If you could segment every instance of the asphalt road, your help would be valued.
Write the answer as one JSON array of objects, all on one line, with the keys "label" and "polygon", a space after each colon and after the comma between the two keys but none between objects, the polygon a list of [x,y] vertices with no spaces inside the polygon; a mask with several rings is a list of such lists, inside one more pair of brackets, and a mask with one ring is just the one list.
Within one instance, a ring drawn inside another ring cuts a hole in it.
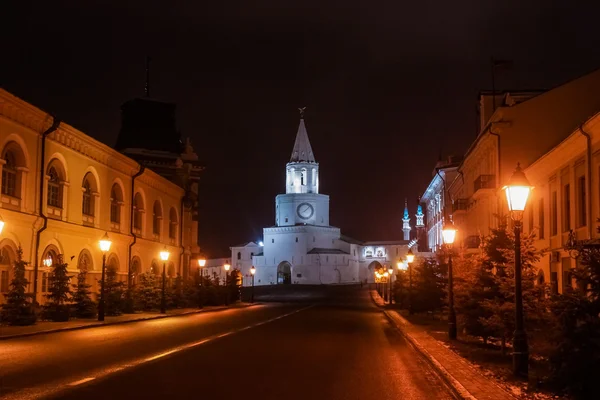
[{"label": "asphalt road", "polygon": [[322,296],[316,304],[305,301],[293,303],[260,305],[248,308],[37,336],[0,342],[0,399],[58,398],[63,399],[233,399],[241,397],[248,399],[300,399],[305,400],[334,399],[449,399],[453,397],[427,364],[391,326],[380,311],[371,304],[367,291],[358,289],[337,289],[325,300]]}]

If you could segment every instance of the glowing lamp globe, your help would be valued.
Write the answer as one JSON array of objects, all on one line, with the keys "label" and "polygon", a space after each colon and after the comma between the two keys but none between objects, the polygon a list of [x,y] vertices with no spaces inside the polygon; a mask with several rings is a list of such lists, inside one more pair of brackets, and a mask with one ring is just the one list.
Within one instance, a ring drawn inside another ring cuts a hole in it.
[{"label": "glowing lamp globe", "polygon": [[397,268],[400,270],[405,270],[407,269],[407,265],[402,261],[398,261],[397,264]]},{"label": "glowing lamp globe", "polygon": [[1,217],[0,218],[0,234],[1,234],[4,227],[5,223]]},{"label": "glowing lamp globe", "polygon": [[520,167],[520,164],[518,164],[508,183],[504,188],[506,195],[509,212],[510,210],[513,216],[520,217],[525,208],[532,187]]},{"label": "glowing lamp globe", "polygon": [[166,261],[168,260],[170,255],[169,250],[168,252],[166,245],[163,250],[160,253],[160,257],[162,261]]},{"label": "glowing lamp globe", "polygon": [[250,272],[253,276],[255,274],[256,270],[256,269],[253,265],[250,270]]},{"label": "glowing lamp globe", "polygon": [[206,259],[200,258],[202,259],[198,259],[198,263],[199,267],[204,267],[206,264]]},{"label": "glowing lamp globe", "polygon": [[224,267],[225,271],[229,271],[229,270],[231,266],[231,265],[226,263],[225,265],[224,263]]},{"label": "glowing lamp globe", "polygon": [[389,275],[392,275],[394,271],[393,268],[389,268],[388,271]]},{"label": "glowing lamp globe", "polygon": [[407,260],[408,263],[412,263],[414,261],[415,257],[415,256],[411,249],[410,248],[406,256]]},{"label": "glowing lamp globe", "polygon": [[389,275],[389,274],[386,270],[383,275],[384,277],[388,277]]},{"label": "glowing lamp globe", "polygon": [[454,243],[455,238],[457,230],[454,225],[450,222],[445,224],[443,229],[442,232],[443,242],[446,244],[450,245]]},{"label": "glowing lamp globe", "polygon": [[99,244],[101,251],[105,253],[109,251],[112,243],[108,236],[107,232],[105,232],[105,234],[99,242]]}]

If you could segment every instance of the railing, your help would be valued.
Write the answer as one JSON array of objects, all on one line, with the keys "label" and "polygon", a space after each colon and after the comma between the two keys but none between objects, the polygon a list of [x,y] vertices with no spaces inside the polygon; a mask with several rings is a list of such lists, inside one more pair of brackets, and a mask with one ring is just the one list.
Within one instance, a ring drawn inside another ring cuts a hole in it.
[{"label": "railing", "polygon": [[495,175],[480,175],[474,182],[474,192],[475,192],[481,189],[491,189],[495,188]]}]

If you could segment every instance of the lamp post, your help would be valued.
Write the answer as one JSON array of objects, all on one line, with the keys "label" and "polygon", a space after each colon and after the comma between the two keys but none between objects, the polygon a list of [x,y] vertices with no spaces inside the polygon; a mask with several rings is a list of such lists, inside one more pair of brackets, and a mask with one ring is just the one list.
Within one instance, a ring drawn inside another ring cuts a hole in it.
[{"label": "lamp post", "polygon": [[508,207],[513,221],[515,241],[515,327],[513,339],[513,374],[516,376],[526,377],[528,374],[528,346],[527,337],[524,326],[523,315],[522,292],[522,284],[521,245],[520,241],[521,225],[523,214],[530,192],[532,188],[518,163],[516,169],[510,179],[505,189]]},{"label": "lamp post", "polygon": [[165,244],[164,248],[160,253],[160,257],[163,262],[162,282],[161,305],[160,313],[165,314],[166,312],[166,296],[165,292],[166,278],[166,262],[168,261],[170,254]]},{"label": "lamp post", "polygon": [[[407,263],[404,262],[400,260],[397,263],[397,267],[399,271],[406,271],[407,267]],[[404,303],[403,298],[403,293],[401,293],[400,296],[400,305],[402,308]],[[402,285],[400,285],[399,287],[401,291],[402,289]],[[404,280],[404,277],[403,278]]]},{"label": "lamp post", "polygon": [[385,303],[387,295],[387,281],[389,277],[389,274],[387,270],[385,270],[383,274],[383,275],[385,279],[383,283],[383,297],[384,303]]},{"label": "lamp post", "polygon": [[442,231],[443,242],[446,244],[449,250],[448,269],[448,303],[449,307],[448,324],[448,335],[449,339],[453,340],[457,338],[456,316],[454,306],[453,281],[453,270],[451,249],[454,242],[457,230],[451,222],[445,224]]},{"label": "lamp post", "polygon": [[409,314],[413,314],[414,313],[413,309],[412,292],[412,269],[411,265],[415,258],[415,256],[411,249],[409,249],[409,250],[406,257],[407,257],[407,261],[409,274]]},{"label": "lamp post", "polygon": [[252,284],[251,299],[251,303],[254,303],[254,279],[256,271],[256,269],[253,265],[250,270],[251,275],[252,279]]},{"label": "lamp post", "polygon": [[[101,250],[103,254],[102,257],[101,285],[100,292],[100,300],[98,306],[98,321],[104,321],[105,315],[105,282],[106,260],[106,255],[110,248],[112,243],[108,236],[107,232],[105,232],[105,235],[100,239],[99,244]],[[48,258],[48,259],[43,261],[46,266],[52,266],[52,259]]]},{"label": "lamp post", "polygon": [[389,286],[388,301],[391,306],[392,303],[392,291],[393,275],[394,269],[390,266],[388,270],[389,276]]},{"label": "lamp post", "polygon": [[206,259],[202,258],[201,258],[197,260],[199,268],[200,284],[202,287],[203,283],[203,267],[205,267],[206,263]]},{"label": "lamp post", "polygon": [[228,279],[229,277],[228,272],[231,266],[230,264],[226,263],[225,265],[224,263],[225,277],[225,286],[226,294],[225,305],[229,305],[229,294]]}]

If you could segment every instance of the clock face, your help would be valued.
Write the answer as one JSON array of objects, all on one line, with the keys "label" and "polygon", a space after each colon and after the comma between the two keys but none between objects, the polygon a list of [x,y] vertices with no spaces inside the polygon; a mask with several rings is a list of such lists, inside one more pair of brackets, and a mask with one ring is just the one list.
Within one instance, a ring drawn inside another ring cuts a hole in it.
[{"label": "clock face", "polygon": [[308,203],[301,203],[297,208],[297,213],[300,218],[304,219],[308,219],[312,217],[314,213],[314,209],[312,205]]}]

